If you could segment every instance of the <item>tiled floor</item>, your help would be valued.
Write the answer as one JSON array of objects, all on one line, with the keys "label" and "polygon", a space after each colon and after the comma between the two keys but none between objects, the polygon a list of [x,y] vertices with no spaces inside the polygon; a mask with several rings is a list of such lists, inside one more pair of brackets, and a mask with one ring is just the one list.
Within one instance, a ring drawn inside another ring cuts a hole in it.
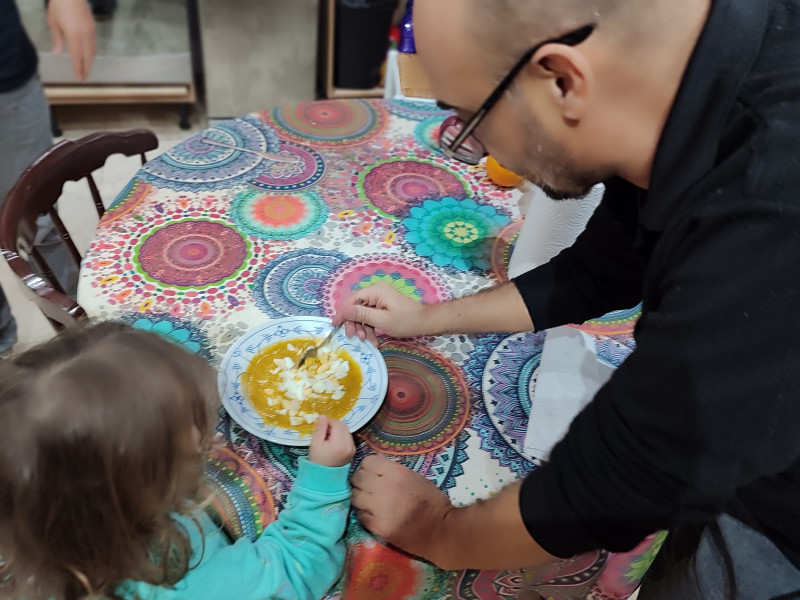
[{"label": "tiled floor", "polygon": [[[76,139],[93,132],[103,130],[117,131],[141,127],[151,129],[158,136],[160,143],[159,149],[149,155],[152,157],[164,151],[195,132],[205,127],[205,118],[195,113],[192,120],[192,129],[188,131],[181,130],[178,126],[177,110],[173,107],[163,106],[134,106],[84,107],[70,106],[58,108],[58,118],[66,139]],[[52,329],[33,303],[24,298],[20,285],[4,261],[0,260],[0,284],[6,292],[18,323],[19,333],[18,349],[46,340],[53,335]],[[85,250],[91,241],[97,221],[96,214],[85,182],[67,183],[59,207],[61,216],[81,251]],[[138,159],[112,155],[103,168],[96,172],[95,179],[104,201],[109,204],[140,167]]]}]

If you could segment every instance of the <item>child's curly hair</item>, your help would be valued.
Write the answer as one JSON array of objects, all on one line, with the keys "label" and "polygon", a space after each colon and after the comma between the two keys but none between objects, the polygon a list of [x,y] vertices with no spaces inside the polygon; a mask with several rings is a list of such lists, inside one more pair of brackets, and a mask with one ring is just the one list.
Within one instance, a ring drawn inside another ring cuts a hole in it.
[{"label": "child's curly hair", "polygon": [[170,586],[186,575],[192,551],[187,536],[170,514],[189,514],[197,500],[203,469],[202,451],[212,436],[214,410],[218,403],[214,372],[204,361],[159,336],[115,323],[103,323],[64,333],[51,342],[0,363],[0,598],[71,600],[90,597],[115,597],[115,587],[128,578]]}]

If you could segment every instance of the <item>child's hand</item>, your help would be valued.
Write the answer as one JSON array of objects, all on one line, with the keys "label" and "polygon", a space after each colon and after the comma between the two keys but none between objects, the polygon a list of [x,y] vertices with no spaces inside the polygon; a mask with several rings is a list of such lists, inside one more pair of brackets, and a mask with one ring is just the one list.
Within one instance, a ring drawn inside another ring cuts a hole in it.
[{"label": "child's hand", "polygon": [[337,467],[349,464],[355,454],[355,446],[352,435],[346,425],[341,421],[322,415],[318,418],[315,431],[312,436],[309,452],[309,461],[324,466]]}]

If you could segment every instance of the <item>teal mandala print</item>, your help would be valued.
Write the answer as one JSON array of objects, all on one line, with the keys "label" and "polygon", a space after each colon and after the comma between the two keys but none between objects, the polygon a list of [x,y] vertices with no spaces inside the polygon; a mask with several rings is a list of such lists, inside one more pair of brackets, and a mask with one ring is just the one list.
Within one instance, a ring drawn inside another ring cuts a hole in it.
[{"label": "teal mandala print", "polygon": [[323,225],[327,218],[328,210],[324,201],[317,193],[310,191],[299,191],[280,193],[267,193],[260,190],[247,189],[238,193],[234,198],[231,212],[237,227],[244,232],[264,240],[295,240],[305,237]]},{"label": "teal mandala print", "polygon": [[126,316],[122,321],[137,329],[155,333],[193,353],[197,354],[207,360],[212,360],[212,344],[204,331],[189,320],[175,317],[168,314],[150,314],[146,316],[131,314]]},{"label": "teal mandala print", "polygon": [[420,146],[425,147],[435,152],[441,153],[439,145],[439,130],[443,122],[443,117],[439,116],[429,117],[420,122],[415,128],[414,136],[417,142]]},{"label": "teal mandala print", "polygon": [[453,113],[451,111],[440,109],[435,102],[427,100],[394,99],[386,101],[386,106],[389,112],[401,118],[417,121],[421,121],[427,118],[434,117],[443,119]]},{"label": "teal mandala print", "polygon": [[426,257],[438,266],[450,266],[460,270],[486,270],[490,267],[492,244],[499,231],[510,222],[509,217],[497,211],[496,207],[486,204],[480,204],[471,199],[458,200],[450,197],[439,200],[427,200],[421,204],[410,209],[410,215],[402,221],[406,231],[405,240],[411,244],[419,255]]}]

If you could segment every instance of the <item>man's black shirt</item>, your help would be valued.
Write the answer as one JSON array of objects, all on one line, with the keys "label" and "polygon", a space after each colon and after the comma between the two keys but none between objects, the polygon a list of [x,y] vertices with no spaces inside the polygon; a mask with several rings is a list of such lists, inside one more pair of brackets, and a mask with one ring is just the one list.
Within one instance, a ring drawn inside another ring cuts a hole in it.
[{"label": "man's black shirt", "polygon": [[688,521],[703,522],[725,512],[764,532],[800,568],[800,4],[795,0],[716,0],[691,58],[658,146],[648,191],[619,180],[609,181],[604,199],[575,244],[548,263],[515,279],[537,330],[586,319],[643,302],[643,313],[635,332],[637,348],[571,425],[568,435],[553,449],[550,462],[535,470],[523,483],[520,503],[524,521],[534,539],[549,553],[565,557],[593,549],[629,550],[650,533]]},{"label": "man's black shirt", "polygon": [[36,72],[38,64],[38,58],[34,47],[24,29],[14,0],[0,0],[0,93],[12,91],[20,87],[29,80]]}]

